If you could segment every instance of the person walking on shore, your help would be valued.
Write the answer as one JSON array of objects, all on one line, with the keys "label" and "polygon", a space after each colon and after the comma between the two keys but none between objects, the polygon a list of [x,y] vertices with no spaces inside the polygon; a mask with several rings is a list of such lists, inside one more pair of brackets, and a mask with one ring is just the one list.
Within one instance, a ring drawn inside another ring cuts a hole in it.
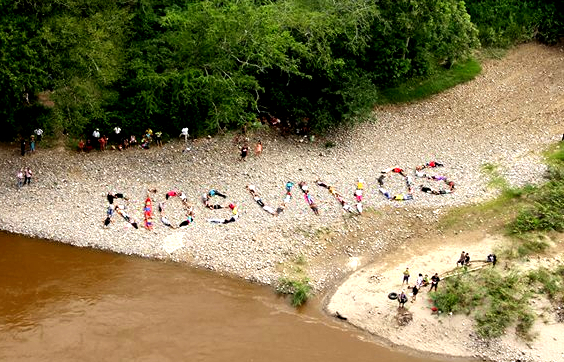
[{"label": "person walking on shore", "polygon": [[263,150],[263,146],[261,140],[259,140],[256,145],[255,150],[255,154],[257,157],[261,155]]},{"label": "person walking on shore", "polygon": [[31,169],[29,168],[31,167],[26,167],[25,172],[25,177],[24,184],[30,185],[31,179],[33,174]]},{"label": "person walking on shore", "polygon": [[23,187],[24,179],[24,171],[25,170],[21,169],[17,172],[16,179],[17,177],[17,183],[18,189],[21,189],[22,185]]}]

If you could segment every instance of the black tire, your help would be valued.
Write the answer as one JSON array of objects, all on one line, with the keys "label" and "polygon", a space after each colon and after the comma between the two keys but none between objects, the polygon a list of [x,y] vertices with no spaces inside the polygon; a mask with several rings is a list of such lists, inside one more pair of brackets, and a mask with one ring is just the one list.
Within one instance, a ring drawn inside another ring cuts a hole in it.
[{"label": "black tire", "polygon": [[398,294],[394,292],[392,292],[388,294],[388,298],[392,300],[396,300],[398,298]]}]

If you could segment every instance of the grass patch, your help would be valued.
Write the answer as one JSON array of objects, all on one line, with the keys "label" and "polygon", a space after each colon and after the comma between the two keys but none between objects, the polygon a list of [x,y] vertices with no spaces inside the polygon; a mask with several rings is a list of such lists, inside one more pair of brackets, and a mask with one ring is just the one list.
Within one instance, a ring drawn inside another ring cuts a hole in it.
[{"label": "grass patch", "polygon": [[284,278],[286,277],[278,279],[278,284],[276,289],[278,293],[292,296],[291,297],[291,304],[295,307],[299,307],[303,305],[307,301],[311,294],[312,289],[307,276],[300,279]]},{"label": "grass patch", "polygon": [[539,268],[539,269],[530,271],[527,275],[528,280],[531,285],[538,287],[537,293],[546,295],[550,301],[558,302],[564,299],[564,266],[561,266],[553,271],[546,268]]},{"label": "grass patch", "polygon": [[535,319],[534,314],[529,304],[529,300],[532,294],[529,290],[528,286],[518,274],[512,273],[504,275],[491,268],[487,268],[471,274],[466,273],[444,280],[442,287],[436,293],[431,293],[431,297],[438,309],[444,312],[465,313],[473,316],[476,321],[478,334],[483,337],[492,338],[501,336],[509,326],[515,324],[519,335],[523,338],[528,340],[532,338],[530,331]]},{"label": "grass patch", "polygon": [[379,104],[401,103],[410,102],[423,99],[465,82],[472,80],[480,73],[482,69],[478,61],[473,58],[463,63],[456,64],[449,69],[444,68],[436,72],[432,75],[426,78],[416,78],[408,81],[396,87],[385,89],[381,91]]},{"label": "grass patch", "polygon": [[488,187],[495,189],[502,190],[509,189],[509,185],[506,179],[500,174],[498,166],[490,163],[486,163],[482,165],[482,172],[489,178]]},{"label": "grass patch", "polygon": [[549,165],[548,174],[548,182],[536,188],[534,192],[530,194],[528,205],[521,210],[513,222],[508,225],[509,231],[513,234],[520,235],[533,232],[540,232],[553,231],[564,232],[564,146],[561,142],[557,148],[551,150],[546,158]]}]

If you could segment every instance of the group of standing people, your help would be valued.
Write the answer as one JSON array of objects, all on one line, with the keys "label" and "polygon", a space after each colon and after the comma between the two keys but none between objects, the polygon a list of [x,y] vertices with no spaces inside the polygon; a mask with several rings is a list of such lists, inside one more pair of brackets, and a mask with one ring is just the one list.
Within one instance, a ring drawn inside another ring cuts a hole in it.
[{"label": "group of standing people", "polygon": [[[241,160],[241,161],[245,161],[249,153],[249,146],[246,144],[244,144],[241,148],[241,154],[240,152]],[[255,147],[255,156],[259,157],[262,153],[263,149],[262,141],[260,140],[259,139]]]},{"label": "group of standing people", "polygon": [[38,129],[34,130],[34,134],[31,135],[29,139],[29,151],[27,148],[27,143],[25,138],[21,136],[20,143],[20,150],[21,156],[25,156],[27,152],[32,153],[36,152],[36,143],[40,141],[43,133],[43,130],[38,128]]},{"label": "group of standing people", "polygon": [[[410,274],[409,267],[407,267],[403,273],[402,286],[406,284],[408,289],[412,289],[411,296],[412,298],[411,303],[415,302],[418,294],[423,287],[427,287],[430,283],[429,293],[433,290],[437,291],[438,284],[441,280],[437,272],[430,279],[426,273],[424,277],[422,273],[418,273],[418,277],[413,287],[409,288],[409,282]],[[397,297],[400,307],[403,308],[408,300],[408,296],[403,288]]]},{"label": "group of standing people", "polygon": [[33,173],[30,167],[26,167],[19,170],[16,175],[18,189],[25,185],[30,185],[33,174]]},{"label": "group of standing people", "polygon": [[[121,127],[115,127],[114,130],[116,138],[120,142],[110,147],[113,149],[122,150],[139,145],[141,148],[148,149],[154,140],[158,147],[162,147],[162,137],[163,133],[159,131],[154,133],[150,128],[146,130],[141,139],[141,143],[138,145],[137,137],[134,135],[123,137],[120,136],[121,131]],[[90,152],[97,146],[100,151],[104,151],[108,147],[109,139],[105,134],[101,134],[98,128],[93,131],[93,132],[91,137],[87,137],[85,142],[82,138],[78,142],[77,147],[79,152]]]}]

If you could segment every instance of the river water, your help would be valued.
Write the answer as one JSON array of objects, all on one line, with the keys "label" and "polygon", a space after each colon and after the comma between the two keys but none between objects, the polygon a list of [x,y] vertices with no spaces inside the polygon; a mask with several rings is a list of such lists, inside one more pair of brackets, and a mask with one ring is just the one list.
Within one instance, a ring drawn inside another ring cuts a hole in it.
[{"label": "river water", "polygon": [[74,247],[57,243],[0,233],[0,361],[281,361],[322,361],[326,362],[363,361],[430,362],[437,360],[412,356],[377,345],[369,336],[323,314],[317,301],[311,301],[306,308],[297,311],[283,298],[276,295],[272,289],[189,267],[183,264],[169,263]]}]

